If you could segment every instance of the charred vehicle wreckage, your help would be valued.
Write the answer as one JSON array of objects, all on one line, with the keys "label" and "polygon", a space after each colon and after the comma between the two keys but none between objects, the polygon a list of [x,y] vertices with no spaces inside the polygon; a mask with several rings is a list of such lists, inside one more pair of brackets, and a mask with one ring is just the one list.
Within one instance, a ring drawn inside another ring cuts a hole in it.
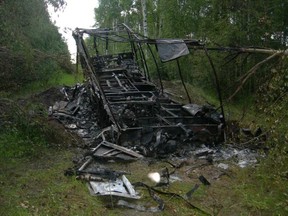
[{"label": "charred vehicle wreckage", "polygon": [[[224,117],[223,113],[219,114],[216,109],[210,106],[201,106],[193,104],[182,105],[168,97],[165,93],[161,84],[161,89],[158,89],[151,81],[150,74],[148,70],[145,54],[142,48],[143,44],[154,44],[156,45],[162,61],[169,61],[190,53],[186,44],[200,46],[201,44],[197,41],[190,40],[186,41],[180,40],[156,40],[146,39],[132,32],[126,25],[122,28],[117,31],[102,29],[76,29],[73,34],[76,41],[80,60],[85,76],[88,81],[92,99],[95,101],[96,111],[99,117],[98,122],[101,127],[111,127],[102,131],[100,136],[103,142],[109,142],[122,146],[136,149],[146,156],[169,154],[175,152],[177,148],[181,147],[179,141],[191,143],[191,142],[203,139],[212,142],[223,142],[223,137]],[[115,54],[108,54],[109,50],[109,41],[126,43],[131,46],[132,51]],[[95,56],[91,56],[83,38],[84,33],[92,36],[94,40]],[[105,55],[99,55],[99,46],[98,41],[105,41]],[[161,80],[160,70],[157,77]],[[139,65],[143,65],[142,69]]]},{"label": "charred vehicle wreckage", "polygon": [[[204,147],[196,148],[205,143],[216,146],[223,142],[225,138],[224,133],[225,121],[221,98],[219,107],[215,108],[210,105],[202,106],[192,103],[182,76],[178,58],[189,53],[189,48],[205,45],[195,40],[165,39],[150,39],[135,33],[127,25],[122,25],[114,29],[76,29],[73,33],[77,46],[77,65],[80,60],[86,82],[73,88],[63,88],[63,92],[66,97],[67,101],[62,101],[49,108],[50,115],[62,122],[66,128],[77,131],[79,135],[83,137],[90,151],[78,163],[75,170],[68,170],[65,174],[76,174],[79,179],[87,180],[91,195],[110,195],[136,199],[141,197],[134,187],[139,186],[148,188],[149,194],[160,206],[148,208],[119,200],[118,205],[142,211],[156,211],[163,210],[165,204],[156,194],[157,190],[142,183],[131,184],[125,175],[127,171],[115,171],[100,165],[99,161],[131,161],[144,158],[163,158],[187,156],[192,150],[198,157],[210,155],[221,158],[228,157],[227,153]],[[173,61],[177,62],[178,72],[190,103],[184,105],[170,98],[163,87],[159,62]],[[159,177],[169,182],[170,172],[166,168]],[[155,71],[149,71],[147,58],[155,65]],[[152,73],[158,77],[159,87],[153,83],[151,77]],[[198,188],[196,186],[185,195],[189,196]],[[190,206],[195,207],[187,201],[187,197],[174,194],[188,202]],[[209,184],[205,177],[201,176],[200,180]],[[85,35],[89,35],[89,39],[84,39]],[[119,44],[118,48],[115,44]]]}]

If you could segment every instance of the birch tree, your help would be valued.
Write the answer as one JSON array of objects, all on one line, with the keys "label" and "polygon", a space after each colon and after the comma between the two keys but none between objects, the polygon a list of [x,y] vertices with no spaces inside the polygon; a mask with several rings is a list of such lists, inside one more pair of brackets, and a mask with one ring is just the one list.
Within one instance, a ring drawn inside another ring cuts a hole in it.
[{"label": "birch tree", "polygon": [[145,37],[148,37],[148,28],[147,17],[147,13],[146,0],[141,0],[142,11],[143,23],[143,33]]}]

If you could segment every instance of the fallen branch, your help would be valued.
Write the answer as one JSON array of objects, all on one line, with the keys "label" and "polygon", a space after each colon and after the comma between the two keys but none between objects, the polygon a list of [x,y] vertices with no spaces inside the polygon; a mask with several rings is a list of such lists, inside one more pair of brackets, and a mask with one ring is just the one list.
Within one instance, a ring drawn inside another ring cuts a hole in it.
[{"label": "fallen branch", "polygon": [[229,100],[230,100],[241,90],[243,86],[246,82],[257,70],[262,65],[273,58],[281,54],[283,54],[283,52],[277,52],[272,55],[268,57],[262,61],[258,63],[250,69],[247,73],[240,77],[238,81],[242,82],[240,84],[235,91],[228,99]]},{"label": "fallen branch", "polygon": [[[244,142],[237,144],[239,146],[250,147],[246,145],[256,142],[254,141],[258,141],[261,137],[265,137],[263,138],[267,137],[268,133],[269,132],[264,132],[266,133],[260,134],[260,135],[253,138],[245,142]],[[262,142],[264,141],[262,140],[261,140]]]}]

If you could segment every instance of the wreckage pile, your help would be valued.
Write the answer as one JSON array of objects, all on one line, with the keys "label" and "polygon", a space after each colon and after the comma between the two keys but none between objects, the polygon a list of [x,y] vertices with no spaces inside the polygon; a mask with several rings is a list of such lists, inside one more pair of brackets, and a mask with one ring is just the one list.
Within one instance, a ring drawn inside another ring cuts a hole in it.
[{"label": "wreckage pile", "polygon": [[[128,161],[145,157],[164,158],[166,159],[170,157],[191,157],[195,156],[201,159],[212,157],[214,161],[226,160],[236,156],[239,166],[244,167],[255,162],[256,153],[254,155],[252,150],[245,148],[240,149],[229,145],[219,145],[204,139],[205,141],[189,139],[189,132],[187,135],[186,139],[181,136],[174,135],[173,139],[169,138],[170,134],[164,133],[160,130],[156,132],[156,137],[152,130],[150,134],[147,132],[141,137],[137,137],[144,146],[133,145],[133,144],[128,136],[125,146],[115,144],[114,142],[117,138],[117,133],[116,133],[113,125],[103,128],[99,127],[99,116],[95,108],[95,101],[91,100],[91,94],[86,84],[78,84],[73,87],[64,87],[60,90],[64,97],[64,100],[56,102],[54,105],[49,108],[49,115],[60,122],[68,129],[78,134],[85,142],[85,148],[93,149],[93,156],[108,160],[117,158],[116,159]],[[166,138],[167,142],[161,141],[164,143],[171,148],[162,148],[158,151],[152,152],[148,154],[149,150],[147,143],[154,146],[161,138],[164,139]],[[197,109],[200,110],[201,106],[197,105]],[[146,143],[147,149],[143,149]],[[188,107],[193,105],[184,105]],[[128,145],[130,141],[132,144]]]},{"label": "wreckage pile", "polygon": [[[164,203],[156,193],[165,193],[140,182],[132,184],[126,177],[127,171],[115,171],[107,168],[102,162],[109,161],[132,161],[147,158],[190,158],[198,158],[212,163],[236,157],[239,165],[244,166],[255,161],[256,154],[248,150],[238,150],[234,148],[224,148],[220,145],[224,140],[224,128],[225,124],[224,113],[218,113],[214,107],[206,105],[202,106],[192,103],[184,105],[173,100],[166,95],[161,82],[161,89],[157,88],[151,81],[142,48],[142,40],[125,25],[126,30],[120,29],[121,33],[105,29],[76,29],[73,33],[78,48],[80,60],[87,82],[83,85],[79,84],[72,88],[64,87],[62,91],[67,100],[58,102],[54,106],[49,108],[49,114],[65,125],[65,127],[78,133],[85,141],[85,147],[89,149],[74,169],[65,174],[76,174],[78,179],[86,180],[90,191],[92,195],[102,195],[117,196],[134,199],[140,199],[140,194],[133,188],[138,186],[147,188],[151,196],[159,205],[155,207],[148,208],[120,200],[118,205],[136,209],[140,211],[149,211],[156,212],[164,209]],[[188,54],[189,52],[186,44],[201,46],[197,41],[170,40],[148,41],[145,38],[145,42],[157,43],[162,60],[169,61],[180,57],[183,53]],[[110,55],[107,54],[109,40],[130,43],[132,51]],[[166,185],[170,183],[171,173],[166,168],[163,172],[149,175],[159,184]],[[83,37],[84,33],[94,38],[95,56],[90,56]],[[167,193],[180,198],[196,209],[187,199],[198,188],[196,186],[184,196],[171,193]],[[97,43],[105,40],[106,50],[105,55],[99,55]],[[198,179],[206,185],[210,184],[203,175]],[[228,164],[217,163],[223,169],[227,169]],[[144,69],[140,68],[136,62],[142,62]],[[124,32],[128,38],[121,34]],[[160,74],[158,70],[159,79],[161,80]],[[180,76],[180,68],[178,64]]]},{"label": "wreckage pile", "polygon": [[[184,142],[181,136],[174,140],[176,146],[173,150],[169,149],[164,149],[153,154],[145,155],[143,149],[132,145],[125,147],[111,142],[117,138],[113,125],[103,128],[98,125],[99,116],[94,107],[97,107],[91,97],[91,93],[85,84],[78,84],[73,87],[63,87],[61,90],[64,100],[57,102],[49,108],[49,115],[63,124],[67,129],[76,133],[83,138],[85,145],[82,147],[88,150],[85,154],[77,160],[74,169],[69,169],[64,173],[67,175],[76,175],[79,180],[87,181],[89,190],[92,195],[110,195],[127,198],[136,199],[140,199],[141,195],[136,191],[135,186],[148,188],[149,191],[154,189],[143,183],[132,184],[125,175],[129,174],[128,172],[111,170],[105,166],[105,161],[118,161],[123,162],[138,160],[147,157],[170,159],[177,158],[181,161],[196,159],[204,160],[215,163],[215,165],[222,169],[227,169],[229,165],[222,161],[232,160],[241,167],[257,163],[258,153],[249,149],[238,149],[232,146],[215,145],[215,143],[206,143],[198,141],[194,141],[188,137]],[[156,195],[154,190],[152,198],[160,205],[149,208],[129,203],[123,200],[119,201],[118,205],[136,209],[140,211],[149,211],[156,212],[164,209],[164,202]],[[162,185],[166,185],[171,182],[172,176],[166,168],[165,170],[159,173],[159,179],[154,181],[159,183],[161,178]],[[184,196],[179,197],[187,202],[187,197],[192,195],[191,190]],[[146,138],[152,142],[153,132]],[[162,135],[159,131],[156,137]],[[169,137],[168,133],[163,136]],[[199,185],[192,189],[196,190]]]}]

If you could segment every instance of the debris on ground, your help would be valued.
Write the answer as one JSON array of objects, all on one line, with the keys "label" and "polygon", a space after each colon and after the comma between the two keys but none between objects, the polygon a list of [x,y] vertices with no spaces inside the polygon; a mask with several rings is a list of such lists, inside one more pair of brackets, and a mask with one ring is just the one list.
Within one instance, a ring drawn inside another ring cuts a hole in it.
[{"label": "debris on ground", "polygon": [[[152,199],[159,204],[155,207],[150,207],[121,200],[117,201],[117,206],[131,208],[140,211],[157,212],[163,210],[165,205],[159,194],[168,195],[182,199],[190,206],[205,214],[206,212],[192,204],[189,200],[200,185],[197,184],[183,195],[165,191],[156,188],[166,187],[176,181],[181,181],[181,176],[176,175],[176,170],[186,163],[190,167],[185,171],[188,176],[193,171],[206,166],[211,166],[219,171],[216,176],[204,176],[201,172],[197,173],[199,181],[206,186],[212,185],[211,180],[218,178],[229,169],[230,164],[242,167],[257,163],[258,151],[223,144],[225,136],[224,132],[225,122],[223,110],[220,114],[217,109],[210,105],[199,105],[191,102],[185,105],[179,103],[171,99],[164,91],[161,82],[161,89],[157,88],[151,81],[148,69],[144,66],[144,72],[139,67],[136,59],[137,51],[141,53],[141,39],[126,26],[125,27],[129,37],[127,41],[135,43],[131,52],[120,53],[113,55],[99,55],[96,44],[97,39],[106,40],[106,49],[109,39],[124,41],[125,37],[107,29],[76,29],[73,34],[77,44],[81,64],[88,81],[84,84],[78,84],[72,88],[66,87],[60,89],[65,99],[57,102],[49,108],[49,115],[63,124],[66,129],[73,131],[84,139],[86,152],[77,162],[74,169],[65,171],[67,175],[76,174],[78,179],[87,182],[91,195],[104,196],[114,196],[133,199],[141,199],[141,195],[136,189],[140,187],[146,188]],[[110,170],[105,164],[115,162],[129,162],[147,158],[154,160],[179,161],[178,165],[168,162],[174,168],[173,172],[166,167],[162,170],[146,174],[156,185],[149,186],[142,182],[131,183],[126,176],[130,174],[125,171]],[[90,57],[83,39],[83,34],[87,34],[94,38],[95,56]],[[196,41],[181,42],[181,47],[177,45],[179,49],[186,46],[185,43],[190,43],[198,46],[202,46]],[[243,129],[243,133],[254,136],[249,130]],[[145,56],[142,52],[141,59],[145,63]],[[189,165],[189,161],[198,161]],[[161,50],[166,45],[161,44]],[[257,135],[263,132],[257,131]]]}]

